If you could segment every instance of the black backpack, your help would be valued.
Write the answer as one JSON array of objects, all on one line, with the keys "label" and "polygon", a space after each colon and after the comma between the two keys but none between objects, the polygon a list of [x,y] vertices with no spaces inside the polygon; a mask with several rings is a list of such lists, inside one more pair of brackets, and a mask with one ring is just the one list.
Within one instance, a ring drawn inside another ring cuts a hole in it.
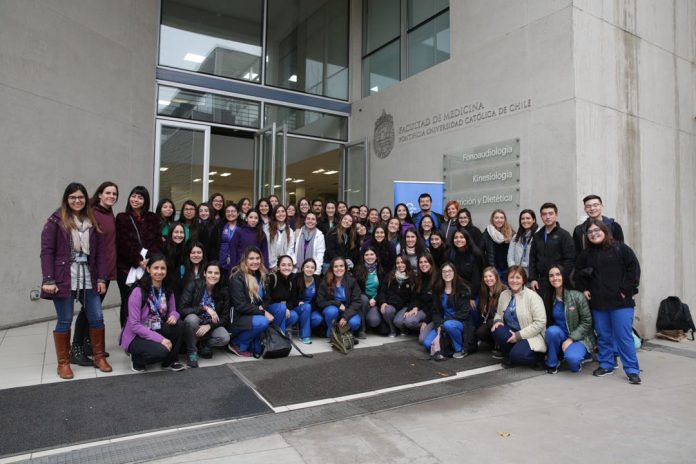
[{"label": "black backpack", "polygon": [[694,340],[694,333],[696,330],[688,305],[682,302],[678,296],[670,296],[661,301],[659,308],[656,324],[657,331],[670,330],[683,330],[686,334],[690,329],[691,333],[691,340]]}]

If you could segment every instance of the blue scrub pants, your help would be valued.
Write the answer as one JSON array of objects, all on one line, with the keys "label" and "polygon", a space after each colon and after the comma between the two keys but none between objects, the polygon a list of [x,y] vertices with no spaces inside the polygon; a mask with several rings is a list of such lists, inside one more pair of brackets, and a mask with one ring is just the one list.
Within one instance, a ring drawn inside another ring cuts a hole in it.
[{"label": "blue scrub pants", "polygon": [[570,344],[566,350],[562,353],[562,344],[567,338],[562,328],[556,325],[552,325],[546,329],[545,338],[547,346],[547,353],[546,366],[552,368],[558,366],[560,362],[559,357],[562,354],[572,372],[578,372],[583,361],[589,353],[583,343],[576,341]]},{"label": "blue scrub pants", "polygon": [[508,343],[507,341],[511,335],[511,329],[505,325],[498,327],[493,333],[493,339],[502,352],[505,358],[507,358],[512,365],[534,365],[538,359],[538,355],[531,348],[527,340],[521,340],[515,343]]},{"label": "blue scrub pants", "polygon": [[598,341],[598,352],[599,366],[605,369],[614,370],[614,352],[617,351],[626,374],[639,374],[640,370],[632,333],[632,327],[634,315],[634,307],[611,309],[592,309],[593,322]]},{"label": "blue scrub pants", "polygon": [[285,335],[287,326],[292,326],[298,322],[299,318],[299,314],[295,311],[291,310],[289,315],[286,319],[286,313],[287,307],[285,303],[280,302],[269,305],[267,311],[270,312],[274,317],[273,323]]},{"label": "blue scrub pants", "polygon": [[[460,321],[451,319],[445,321],[442,326],[442,330],[445,331],[452,341],[455,352],[461,352],[463,345],[463,336],[464,324]],[[424,337],[423,345],[428,351],[437,335],[437,330],[432,330]]]},{"label": "blue scrub pants", "polygon": [[[331,305],[324,308],[323,312],[324,320],[327,326],[326,335],[327,338],[330,338],[331,334],[331,326],[334,320],[338,318],[340,311],[338,307]],[[359,330],[361,325],[361,319],[360,314],[355,314],[347,321],[350,328],[353,333]]]},{"label": "blue scrub pants", "polygon": [[259,335],[269,328],[269,321],[265,316],[259,315],[254,315],[252,318],[252,328],[231,333],[231,343],[237,346],[242,351],[249,351],[253,353],[261,353],[262,350]]}]

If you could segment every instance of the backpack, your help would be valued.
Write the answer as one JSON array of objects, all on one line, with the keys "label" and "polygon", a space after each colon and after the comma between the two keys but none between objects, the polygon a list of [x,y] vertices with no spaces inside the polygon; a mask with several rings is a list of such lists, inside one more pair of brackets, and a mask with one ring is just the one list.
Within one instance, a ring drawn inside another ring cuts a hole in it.
[{"label": "backpack", "polygon": [[353,349],[355,344],[355,340],[348,324],[341,326],[338,321],[334,320],[332,324],[331,329],[330,343],[331,347],[342,354],[347,355],[349,350]]},{"label": "backpack", "polygon": [[261,334],[260,338],[263,349],[261,356],[265,359],[270,359],[286,357],[288,356],[293,347],[304,357],[310,358],[314,355],[305,353],[300,349],[290,337],[282,333],[275,325],[271,324],[267,330]]},{"label": "backpack", "polygon": [[656,327],[658,332],[666,331],[681,330],[687,333],[691,330],[691,340],[694,340],[694,333],[696,330],[688,305],[684,303],[676,296],[670,296],[661,301],[658,312]]}]

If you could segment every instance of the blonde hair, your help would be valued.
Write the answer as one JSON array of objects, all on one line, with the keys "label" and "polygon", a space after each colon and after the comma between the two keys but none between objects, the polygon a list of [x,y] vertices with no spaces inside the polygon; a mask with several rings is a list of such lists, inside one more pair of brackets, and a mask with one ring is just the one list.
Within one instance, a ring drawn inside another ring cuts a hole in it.
[{"label": "blonde hair", "polygon": [[[268,272],[263,262],[261,251],[257,247],[251,246],[246,248],[242,258],[235,271],[243,273],[248,290],[249,297],[252,302],[258,297],[259,291],[259,282],[264,282]],[[258,281],[256,275],[250,271],[247,265],[247,260],[252,253],[258,254],[261,259],[260,266],[258,271],[260,275]]]},{"label": "blonde hair", "polygon": [[506,213],[501,209],[495,209],[492,213],[490,217],[490,225],[494,225],[493,221],[494,217],[497,213],[501,213],[503,216],[505,221],[500,231],[503,234],[505,243],[510,243],[514,234],[514,231],[509,223],[507,219]]}]

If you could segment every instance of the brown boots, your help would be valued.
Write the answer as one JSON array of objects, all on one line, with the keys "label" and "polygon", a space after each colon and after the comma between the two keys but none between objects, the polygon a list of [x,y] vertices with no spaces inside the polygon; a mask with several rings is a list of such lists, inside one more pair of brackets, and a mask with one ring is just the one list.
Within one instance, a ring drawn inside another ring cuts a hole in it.
[{"label": "brown boots", "polygon": [[[58,375],[63,379],[72,379],[74,375],[70,365],[70,346],[71,332],[61,333],[54,332],[54,341],[58,363],[57,370]],[[93,366],[104,372],[112,372],[112,368],[106,360],[104,355],[105,345],[105,328],[95,329],[89,328],[93,352]]]},{"label": "brown boots", "polygon": [[98,368],[102,372],[112,372],[112,368],[106,360],[105,357],[105,328],[96,329],[90,328],[89,330],[93,354],[93,361],[94,367]]},{"label": "brown boots", "polygon": [[71,336],[70,332],[60,333],[54,331],[53,333],[58,365],[57,366],[57,374],[63,379],[72,379],[74,376],[70,366],[70,340]]}]

